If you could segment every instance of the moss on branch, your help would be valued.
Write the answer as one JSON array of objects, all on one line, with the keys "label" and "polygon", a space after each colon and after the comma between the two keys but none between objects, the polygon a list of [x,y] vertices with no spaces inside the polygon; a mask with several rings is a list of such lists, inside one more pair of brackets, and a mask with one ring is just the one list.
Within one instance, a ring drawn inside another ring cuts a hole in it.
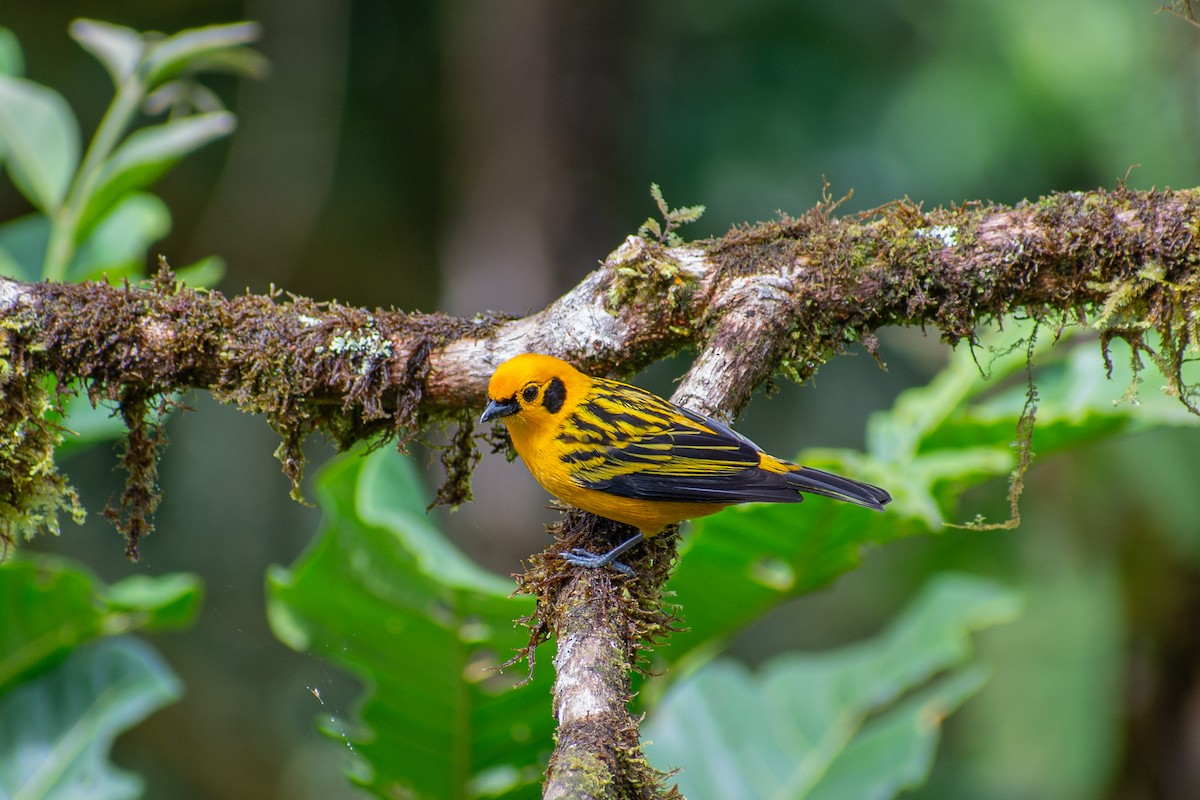
[{"label": "moss on branch", "polygon": [[[732,363],[720,377],[738,390],[716,399],[716,380],[689,399],[725,416],[738,412],[753,388],[776,373],[802,381],[850,343],[877,352],[876,330],[889,324],[934,327],[951,343],[972,338],[975,328],[1014,313],[1052,322],[1092,324],[1099,332],[1105,359],[1112,338],[1128,340],[1137,370],[1147,362],[1164,373],[1178,399],[1197,412],[1197,388],[1184,382],[1182,367],[1200,345],[1199,197],[1196,191],[1132,191],[1123,186],[1111,191],[1062,193],[1008,207],[977,203],[927,211],[905,199],[859,215],[835,216],[836,203],[825,202],[803,215],[732,229],[723,237],[674,247],[632,236],[598,271],[542,312],[520,320],[482,314],[472,319],[381,309],[370,310],[277,293],[229,297],[182,287],[166,268],[147,285],[0,283],[0,378],[6,481],[1,529],[7,541],[18,532],[54,528],[52,508],[76,509],[68,487],[47,463],[61,433],[42,420],[53,402],[42,386],[79,387],[93,400],[112,400],[133,426],[130,453],[155,453],[160,445],[134,441],[149,409],[182,390],[201,389],[248,412],[262,414],[281,435],[280,458],[296,495],[304,463],[302,443],[310,433],[321,432],[340,447],[398,437],[402,444],[426,428],[457,424],[446,461],[453,475],[439,498],[455,504],[469,497],[468,474],[476,456],[466,410],[480,401],[487,376],[501,360],[530,349],[572,358],[584,369],[629,373],[689,345]],[[152,491],[123,499],[118,519],[136,521],[151,507]],[[129,481],[149,486],[148,475],[132,470]]]}]

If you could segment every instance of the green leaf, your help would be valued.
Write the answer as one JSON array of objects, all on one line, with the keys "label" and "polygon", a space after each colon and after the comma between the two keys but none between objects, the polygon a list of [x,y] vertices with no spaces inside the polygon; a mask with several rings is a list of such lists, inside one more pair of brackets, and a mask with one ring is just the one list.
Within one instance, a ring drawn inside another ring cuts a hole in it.
[{"label": "green leaf", "polygon": [[0,26],[0,74],[15,77],[21,77],[24,72],[24,60],[22,50],[16,36],[9,28]]},{"label": "green leaf", "polygon": [[81,232],[89,232],[125,193],[148,187],[185,156],[214,140],[228,135],[235,127],[235,115],[222,111],[186,117],[158,125],[144,127],[130,134],[120,146],[101,165],[97,179],[84,208],[79,226]]},{"label": "green leaf", "polygon": [[[919,522],[892,508],[882,513],[819,498],[799,505],[757,504],[735,507],[716,515],[694,521],[681,542],[681,559],[668,584],[684,612],[688,635],[678,637],[660,654],[675,663],[691,655],[706,658],[736,631],[784,599],[812,591],[860,564],[864,548],[928,530]],[[847,468],[843,473],[870,480],[863,472]]]},{"label": "green leaf", "polygon": [[33,213],[0,223],[0,275],[24,281],[33,281],[39,279],[41,264],[44,258],[50,232],[50,224],[47,217],[39,213]]},{"label": "green leaf", "polygon": [[56,459],[60,459],[99,442],[114,440],[124,435],[126,431],[124,423],[118,410],[113,403],[100,399],[94,407],[84,392],[80,392],[70,398],[67,402],[64,415],[59,421],[69,432],[55,451]]},{"label": "green leaf", "polygon": [[950,674],[891,709],[867,720],[808,796],[808,800],[841,800],[845,798],[888,798],[924,784],[930,773],[940,735],[941,722],[981,689],[988,680],[988,671],[981,667],[972,667]]},{"label": "green leaf", "polygon": [[114,85],[118,87],[132,76],[146,48],[142,35],[130,28],[101,21],[81,18],[70,22],[69,34],[85,49],[100,60],[112,78]]},{"label": "green leaf", "polygon": [[[269,72],[269,60],[258,51],[245,47],[234,48],[214,51],[198,58],[191,64],[191,69],[198,72],[216,72],[251,78],[262,78]],[[196,81],[189,81],[194,85]]]},{"label": "green leaf", "polygon": [[311,650],[358,675],[370,689],[359,710],[360,728],[347,736],[360,762],[352,778],[380,796],[463,797],[475,790],[502,791],[535,785],[541,778],[539,765],[550,747],[549,669],[540,670],[529,685],[513,688],[515,677],[492,671],[528,639],[512,622],[534,610],[531,598],[511,596],[515,584],[478,568],[443,538],[424,511],[427,500],[409,460],[389,449],[336,460],[322,475],[317,489],[326,518],[321,534],[293,568],[271,568],[268,581],[268,615],[276,636],[296,650]]},{"label": "green leaf", "polygon": [[889,797],[926,779],[940,720],[984,683],[981,670],[957,671],[970,661],[970,633],[1015,618],[1020,604],[1015,593],[979,578],[945,575],[932,582],[885,631],[870,640],[836,650],[808,655],[791,654],[768,661],[757,677],[730,661],[713,662],[671,688],[645,724],[648,756],[659,766],[683,766],[679,786],[689,798],[766,797],[780,798]]},{"label": "green leaf", "polygon": [[706,209],[705,205],[696,205],[692,206],[681,207],[673,210],[667,215],[667,219],[671,222],[679,225],[691,223],[699,220],[703,215]]},{"label": "green leaf", "polygon": [[669,215],[669,209],[659,185],[652,182],[650,189],[651,195],[661,215],[665,218]]},{"label": "green leaf", "polygon": [[111,613],[105,620],[105,631],[117,630],[124,631],[139,628],[150,631],[155,630],[184,628],[192,623],[200,607],[203,589],[199,577],[189,573],[176,572],[154,577],[139,575],[130,576],[101,591],[101,596]]},{"label": "green leaf", "polygon": [[692,522],[681,541],[681,560],[669,583],[683,609],[690,633],[659,654],[673,663],[710,657],[737,630],[783,600],[808,592],[855,568],[868,548],[911,535],[941,531],[947,518],[953,521],[959,496],[966,488],[1010,474],[1016,464],[1016,424],[1026,400],[1026,356],[1032,351],[1040,397],[1033,443],[1039,456],[1118,434],[1162,424],[1196,425],[1197,419],[1165,391],[1165,381],[1155,373],[1144,375],[1140,403],[1116,403],[1133,380],[1128,361],[1115,356],[1113,380],[1105,380],[1099,348],[1094,339],[1053,345],[1053,336],[1042,335],[1027,347],[1032,325],[1009,320],[1004,331],[989,335],[975,351],[961,346],[945,369],[926,386],[903,392],[890,410],[873,416],[868,425],[868,454],[828,449],[804,451],[797,461],[886,487],[896,499],[882,514],[816,497],[797,505],[741,505]]},{"label": "green leaf", "polygon": [[115,736],[182,695],[182,686],[166,664],[150,647],[131,638],[100,641],[75,651],[56,668],[0,696],[0,796],[23,800],[38,798],[88,798],[92,800],[114,800],[139,797],[143,790],[138,777],[117,768],[107,760]]},{"label": "green leaf", "polygon": [[207,256],[192,264],[175,270],[177,279],[192,288],[213,287],[223,278],[226,272],[225,260],[218,256]]},{"label": "green leaf", "polygon": [[99,635],[101,624],[92,602],[95,595],[93,579],[85,573],[58,565],[50,565],[24,560],[12,559],[0,565],[0,691],[7,690],[17,679],[45,667],[49,662],[62,657],[79,644]]},{"label": "green leaf", "polygon": [[[927,386],[904,392],[889,412],[873,416],[868,427],[868,447],[872,460],[895,462],[890,480],[912,509],[923,509],[926,521],[934,530],[955,513],[956,500],[962,489],[992,476],[1009,474],[1017,463],[1017,422],[1028,400],[1027,355],[1033,354],[1033,381],[1038,398],[1031,448],[1040,457],[1107,437],[1164,424],[1197,424],[1197,418],[1166,393],[1165,380],[1156,373],[1143,376],[1143,403],[1118,402],[1134,380],[1127,362],[1115,362],[1111,380],[1104,377],[1104,366],[1097,341],[1068,330],[1062,343],[1052,347],[1054,337],[1043,333],[1030,348],[1028,338],[1034,331],[1033,323],[1009,321],[1005,331],[991,334],[974,351],[964,346],[952,356],[950,364]],[[977,470],[966,471],[962,458],[969,455],[976,461]]]},{"label": "green leaf", "polygon": [[4,158],[7,171],[18,190],[38,209],[47,213],[56,212],[61,205],[79,160],[79,134],[77,122],[66,100],[52,89],[22,78],[0,75],[0,152]]},{"label": "green leaf", "polygon": [[[1062,450],[1118,433],[1131,433],[1162,425],[1196,425],[1197,420],[1178,399],[1168,393],[1166,379],[1154,369],[1140,376],[1136,400],[1126,397],[1135,379],[1128,359],[1115,354],[1111,378],[1106,377],[1099,344],[1090,336],[1072,346],[1057,348],[1047,357],[1039,358],[1034,380],[1040,397],[1034,434],[1037,453],[1043,454]],[[1021,386],[985,396],[978,402],[961,406],[922,442],[922,449],[959,446],[965,443],[1005,448],[1013,437],[1013,422],[1025,403],[1025,387]],[[1185,378],[1196,371],[1196,364],[1185,365]],[[1189,380],[1199,380],[1200,376],[1192,375]],[[1115,351],[1125,345],[1114,345]]]},{"label": "green leaf", "polygon": [[261,31],[260,26],[253,21],[209,26],[181,31],[153,44],[145,58],[142,74],[147,86],[152,90],[180,72],[203,64],[206,59],[257,40]]},{"label": "green leaf", "polygon": [[190,623],[199,605],[201,590],[197,577],[181,573],[153,579],[138,576],[108,587],[87,572],[61,560],[48,557],[31,558],[23,556],[0,563],[0,692],[12,686],[17,680],[40,672],[81,644],[100,636],[127,632],[140,628],[179,627]]},{"label": "green leaf", "polygon": [[972,731],[986,731],[986,749],[961,748],[956,768],[968,786],[1003,787],[1008,797],[1104,797],[1111,785],[1113,764],[1118,764],[1125,747],[1122,733],[1128,720],[1129,632],[1121,623],[1134,613],[1124,566],[1109,558],[1092,543],[1046,535],[1046,527],[1039,527],[1035,554],[1036,564],[1025,572],[1026,611],[1020,623],[997,630],[982,643],[981,651],[996,675],[988,690],[963,711],[963,724]]},{"label": "green leaf", "polygon": [[106,272],[111,280],[120,275],[141,276],[145,271],[149,248],[169,232],[171,225],[170,213],[165,203],[155,195],[135,192],[126,195],[101,219],[77,250],[68,272],[68,278],[74,281],[97,280]]}]

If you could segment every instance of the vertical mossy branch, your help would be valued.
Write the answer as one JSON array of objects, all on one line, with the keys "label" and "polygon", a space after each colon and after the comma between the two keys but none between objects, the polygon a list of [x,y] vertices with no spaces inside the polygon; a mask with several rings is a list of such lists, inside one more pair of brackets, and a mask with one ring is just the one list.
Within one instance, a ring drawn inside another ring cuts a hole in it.
[{"label": "vertical mossy branch", "polygon": [[[487,378],[498,363],[524,350],[555,354],[595,373],[631,372],[689,345],[699,349],[697,365],[676,400],[702,409],[727,386],[738,392],[713,411],[728,416],[771,371],[804,380],[837,351],[858,343],[874,353],[876,329],[884,325],[934,326],[952,343],[971,336],[975,327],[1017,312],[1058,326],[1083,322],[1097,328],[1104,351],[1114,337],[1130,342],[1136,371],[1146,363],[1162,371],[1180,402],[1196,412],[1197,387],[1187,382],[1183,369],[1200,344],[1200,273],[1197,269],[1200,202],[1196,191],[1135,191],[1120,187],[1111,191],[1057,194],[1013,207],[972,204],[927,212],[907,201],[839,219],[828,202],[799,217],[735,228],[721,238],[673,246],[632,236],[573,290],[540,312],[518,320],[485,314],[469,320],[380,309],[371,311],[283,295],[231,297],[183,288],[165,271],[157,282],[136,289],[87,284],[0,283],[0,314],[8,352],[6,408],[15,426],[35,398],[20,390],[52,375],[60,389],[80,380],[92,398],[155,397],[198,388],[250,412],[264,414],[282,435],[281,457],[288,478],[298,483],[303,465],[302,441],[310,432],[320,432],[341,446],[444,425],[481,402]],[[7,441],[14,470],[56,477],[12,487],[8,507],[48,508],[46,494],[34,502],[35,484],[49,491],[58,474],[14,432]],[[11,513],[4,524],[12,532],[44,528],[45,514]],[[458,435],[446,459],[460,471],[473,460],[465,433]],[[698,213],[698,209],[666,209],[667,225]],[[467,496],[458,478],[442,498],[457,503]]]},{"label": "vertical mossy branch", "polygon": [[[142,287],[21,283],[0,278],[0,432],[2,532],[8,542],[25,531],[52,528],[54,509],[77,507],[49,457],[59,433],[44,420],[46,380],[118,402],[130,430],[125,457],[130,486],[112,515],[129,535],[129,552],[135,555],[156,499],[153,465],[160,442],[154,399],[197,388],[266,418],[281,433],[284,470],[294,483],[299,480],[304,436],[318,431],[342,446],[459,423],[445,457],[454,477],[440,498],[453,503],[466,498],[464,476],[476,456],[467,424],[496,365],[521,352],[542,352],[565,358],[590,373],[632,372],[688,346],[699,353],[673,400],[727,420],[745,404],[754,388],[776,373],[803,380],[848,345],[877,350],[876,330],[885,325],[935,327],[950,344],[971,339],[977,327],[1017,313],[1055,326],[1092,325],[1101,339],[1100,369],[1114,337],[1130,342],[1136,371],[1148,363],[1163,372],[1175,397],[1195,413],[1197,391],[1182,369],[1200,348],[1200,194],[1194,191],[1134,191],[1121,187],[1112,191],[1058,194],[1013,207],[972,204],[928,212],[907,201],[839,219],[828,202],[803,215],[734,229],[721,238],[684,244],[660,226],[655,240],[631,237],[579,285],[542,311],[517,320],[484,314],[469,320],[386,309],[365,310],[282,295],[230,297],[180,287],[168,273]],[[564,722],[547,787],[566,794],[603,789],[601,796],[657,796],[663,779],[643,762],[628,707],[628,677],[641,651],[672,629],[672,614],[661,594],[673,552],[673,537],[662,535],[640,551],[634,579],[566,569],[554,550],[536,558],[522,586],[540,599],[533,641],[556,635],[562,664],[555,708]],[[583,546],[582,537],[615,533],[594,518],[569,516],[555,548]],[[1027,443],[1037,395],[1030,393],[1022,439]]]},{"label": "vertical mossy branch", "polygon": [[665,601],[663,588],[676,556],[676,530],[658,535],[632,553],[633,577],[606,570],[585,570],[568,567],[560,555],[577,547],[604,548],[628,538],[633,528],[570,508],[551,530],[555,542],[544,552],[532,557],[529,570],[517,577],[520,591],[537,598],[537,612],[524,622],[530,627],[530,642],[522,653],[534,670],[537,645],[553,637],[556,643],[553,714],[558,723],[555,749],[548,766],[544,794],[545,798],[678,798],[677,789],[665,786],[668,776],[650,766],[642,752],[637,720],[629,710],[632,674],[645,666],[642,655],[662,642],[676,627],[677,609]]}]

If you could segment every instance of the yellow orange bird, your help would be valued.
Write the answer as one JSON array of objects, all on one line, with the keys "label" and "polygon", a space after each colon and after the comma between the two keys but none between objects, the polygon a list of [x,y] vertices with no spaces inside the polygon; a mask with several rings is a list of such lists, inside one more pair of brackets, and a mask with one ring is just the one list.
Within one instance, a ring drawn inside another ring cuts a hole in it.
[{"label": "yellow orange bird", "polygon": [[641,541],[682,520],[712,514],[728,506],[746,502],[801,502],[803,491],[880,510],[892,499],[887,490],[771,456],[744,436],[712,418],[681,407],[636,386],[584,374],[559,358],[538,354],[521,354],[501,364],[489,380],[488,401],[480,422],[501,418],[516,450],[539,483],[554,496],[583,510],[636,527],[640,532],[603,555],[577,549],[563,555],[570,563],[593,568],[611,564],[622,572],[632,572],[614,559]]}]

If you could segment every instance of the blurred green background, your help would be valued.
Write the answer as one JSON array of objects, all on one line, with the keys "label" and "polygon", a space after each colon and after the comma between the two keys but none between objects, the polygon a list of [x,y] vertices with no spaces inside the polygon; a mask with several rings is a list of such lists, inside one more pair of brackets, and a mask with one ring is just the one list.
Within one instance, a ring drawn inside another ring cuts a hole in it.
[{"label": "blurred green background", "polygon": [[[216,253],[229,265],[221,290],[264,292],[271,284],[321,299],[457,313],[536,310],[579,280],[655,210],[647,188],[657,181],[672,205],[703,203],[709,210],[684,236],[720,234],[731,224],[804,211],[820,198],[824,177],[849,214],[905,195],[927,206],[978,200],[1011,203],[1050,191],[1112,186],[1129,171],[1130,186],[1197,186],[1199,31],[1158,10],[1155,0],[1010,0],[1006,2],[518,2],[40,2],[0,3],[0,20],[21,38],[29,77],[63,92],[90,133],[111,94],[108,76],[65,32],[80,15],[161,31],[246,18],[262,23],[271,72],[264,81],[209,80],[239,117],[239,131],[182,163],[157,188],[174,212],[174,228],[157,249],[179,265]],[[1182,798],[1200,796],[1200,433],[1193,427],[1127,437],[1039,463],[1028,478],[1020,531],[918,538],[882,549],[834,586],[773,613],[735,641],[734,653],[753,664],[783,650],[845,643],[877,629],[931,572],[957,567],[1000,577],[1028,592],[1023,620],[982,637],[993,681],[951,721],[926,797]],[[316,528],[318,513],[292,503],[272,452],[277,442],[265,423],[199,397],[187,398],[199,413],[175,415],[161,470],[164,501],[139,565],[124,561],[121,541],[97,513],[122,484],[109,447],[78,454],[65,464],[92,515],[86,527],[34,546],[71,554],[109,579],[184,569],[201,573],[208,589],[204,612],[194,629],[155,638],[189,693],[118,742],[117,761],[148,776],[150,798],[351,797],[337,770],[346,755],[314,729],[313,719],[348,715],[356,683],[315,658],[294,654],[270,635],[263,612],[263,570],[294,559]],[[883,335],[884,373],[862,353],[836,359],[812,383],[756,399],[738,425],[772,451],[787,455],[804,446],[861,446],[866,415],[931,375],[946,357],[937,339],[906,330]],[[441,517],[458,544],[487,567],[507,575],[543,545],[544,495],[523,470],[492,456],[477,473],[475,505]],[[1007,516],[1002,482],[965,496],[961,518]],[[642,382],[667,393],[685,360],[652,367]],[[1,183],[0,220],[29,211],[10,185]]]}]

